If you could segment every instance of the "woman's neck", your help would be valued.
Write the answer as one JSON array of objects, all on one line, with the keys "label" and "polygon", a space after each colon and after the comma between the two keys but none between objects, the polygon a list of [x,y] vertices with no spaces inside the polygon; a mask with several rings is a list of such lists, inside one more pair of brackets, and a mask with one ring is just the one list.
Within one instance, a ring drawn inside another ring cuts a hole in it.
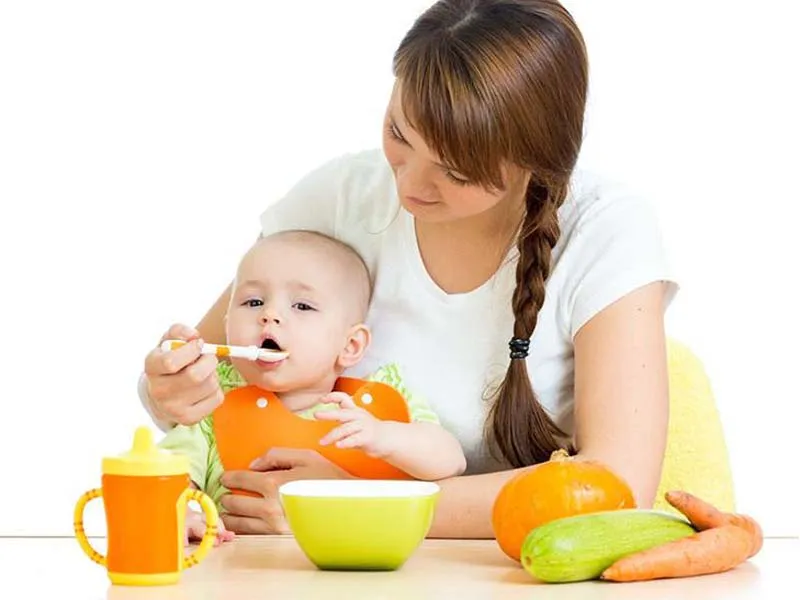
[{"label": "woman's neck", "polygon": [[431,279],[446,293],[454,294],[471,292],[481,286],[493,276],[502,264],[515,241],[524,213],[521,206],[515,211],[506,206],[500,206],[470,218],[444,223],[428,223],[415,220],[416,238],[422,260]]}]

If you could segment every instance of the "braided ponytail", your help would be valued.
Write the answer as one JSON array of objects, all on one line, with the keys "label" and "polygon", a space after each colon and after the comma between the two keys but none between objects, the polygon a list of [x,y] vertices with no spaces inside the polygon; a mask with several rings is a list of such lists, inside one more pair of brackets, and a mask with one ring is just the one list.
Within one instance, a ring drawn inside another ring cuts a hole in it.
[{"label": "braided ponytail", "polygon": [[504,379],[498,390],[487,420],[487,437],[494,457],[504,459],[514,467],[525,466],[548,460],[552,452],[560,447],[557,438],[565,434],[549,416],[536,398],[524,358],[527,354],[527,346],[536,326],[539,312],[545,300],[545,284],[551,269],[551,252],[561,234],[556,213],[567,192],[553,190],[531,181],[526,192],[526,212],[517,243],[519,254],[516,272],[516,286],[512,299],[512,305],[515,318],[513,337],[511,344],[512,357]]}]

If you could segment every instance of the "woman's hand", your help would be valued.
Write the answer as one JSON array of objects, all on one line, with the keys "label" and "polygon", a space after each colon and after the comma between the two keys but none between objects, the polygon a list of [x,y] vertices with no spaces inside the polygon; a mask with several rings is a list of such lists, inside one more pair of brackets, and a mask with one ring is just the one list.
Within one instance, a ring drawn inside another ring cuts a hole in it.
[{"label": "woman's hand", "polygon": [[202,343],[196,330],[185,325],[175,323],[160,340],[171,339],[185,340],[191,342],[179,348],[166,352],[157,347],[146,356],[144,370],[151,407],[155,417],[161,421],[186,425],[197,423],[212,412],[222,401],[224,397],[216,375],[217,357],[210,355],[200,355],[200,348]]},{"label": "woman's hand", "polygon": [[224,517],[227,529],[239,534],[285,534],[290,533],[278,495],[278,489],[283,483],[301,479],[343,479],[352,478],[349,474],[313,450],[274,448],[251,463],[251,470],[228,471],[223,474],[221,480],[222,485],[229,489],[237,489],[258,494],[260,497],[227,494],[220,501],[227,512]]}]

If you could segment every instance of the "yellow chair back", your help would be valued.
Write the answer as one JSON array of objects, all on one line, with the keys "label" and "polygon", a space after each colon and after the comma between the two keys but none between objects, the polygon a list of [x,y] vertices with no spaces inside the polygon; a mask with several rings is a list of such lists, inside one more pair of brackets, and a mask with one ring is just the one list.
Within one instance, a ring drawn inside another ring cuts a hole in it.
[{"label": "yellow chair back", "polygon": [[668,339],[668,355],[670,398],[670,414],[667,444],[661,479],[654,507],[671,512],[676,512],[663,497],[667,491],[675,489],[687,491],[707,501],[723,511],[735,511],[734,487],[728,452],[721,421],[709,379],[699,358],[685,345],[674,339]]}]

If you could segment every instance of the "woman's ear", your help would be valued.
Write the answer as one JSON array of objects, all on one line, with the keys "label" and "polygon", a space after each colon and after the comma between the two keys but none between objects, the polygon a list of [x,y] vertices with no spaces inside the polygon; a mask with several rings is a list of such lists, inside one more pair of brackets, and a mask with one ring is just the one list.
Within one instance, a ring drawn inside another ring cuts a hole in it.
[{"label": "woman's ear", "polygon": [[350,330],[344,347],[337,360],[337,365],[343,369],[351,367],[357,364],[362,358],[371,340],[371,333],[368,327],[364,323],[353,326]]}]

